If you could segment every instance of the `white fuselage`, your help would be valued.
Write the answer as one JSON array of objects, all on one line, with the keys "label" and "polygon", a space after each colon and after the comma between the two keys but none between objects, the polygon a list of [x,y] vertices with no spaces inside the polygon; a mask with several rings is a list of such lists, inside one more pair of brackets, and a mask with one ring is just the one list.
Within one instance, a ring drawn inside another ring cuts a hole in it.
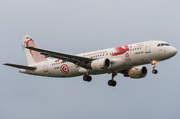
[{"label": "white fuselage", "polygon": [[[170,46],[167,45],[167,43],[162,41],[149,41],[145,42],[134,44],[118,47],[101,50],[97,51],[80,54],[77,56],[89,57],[87,58],[97,59],[108,58],[111,62],[111,66],[109,69],[99,70],[88,70],[73,63],[69,62],[64,62],[63,60],[57,59],[48,59],[48,61],[42,62],[31,66],[38,68],[34,71],[27,70],[23,69],[20,69],[20,72],[35,75],[45,76],[52,77],[71,77],[83,75],[87,74],[87,72],[92,75],[107,73],[111,73],[116,71],[120,71],[136,66],[151,63],[152,61],[157,62],[168,59],[169,58],[175,55],[177,51],[174,47]],[[158,46],[158,44],[166,44],[162,46]]]}]

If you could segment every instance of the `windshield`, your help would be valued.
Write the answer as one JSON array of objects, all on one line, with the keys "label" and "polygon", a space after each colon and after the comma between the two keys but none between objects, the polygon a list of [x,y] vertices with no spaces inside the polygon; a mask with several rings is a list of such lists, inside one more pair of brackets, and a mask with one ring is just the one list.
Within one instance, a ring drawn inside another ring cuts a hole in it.
[{"label": "windshield", "polygon": [[171,46],[169,44],[165,43],[161,43],[157,45],[157,47],[166,46]]}]

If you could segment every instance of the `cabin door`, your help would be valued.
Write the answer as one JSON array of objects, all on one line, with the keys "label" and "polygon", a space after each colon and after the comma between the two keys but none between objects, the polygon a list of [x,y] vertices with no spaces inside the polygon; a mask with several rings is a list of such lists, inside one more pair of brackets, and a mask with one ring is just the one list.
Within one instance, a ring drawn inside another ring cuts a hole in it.
[{"label": "cabin door", "polygon": [[151,53],[151,47],[152,41],[148,41],[147,43],[146,41],[145,53]]}]

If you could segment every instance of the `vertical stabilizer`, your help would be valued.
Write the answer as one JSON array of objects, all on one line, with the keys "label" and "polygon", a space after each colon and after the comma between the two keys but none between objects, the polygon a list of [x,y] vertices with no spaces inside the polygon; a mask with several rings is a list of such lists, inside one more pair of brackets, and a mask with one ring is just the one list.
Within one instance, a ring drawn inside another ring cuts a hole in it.
[{"label": "vertical stabilizer", "polygon": [[[45,61],[49,60],[43,56],[45,55],[42,55],[38,52],[31,50],[25,48],[25,52],[27,57],[28,65],[33,65],[33,64]],[[22,37],[23,39],[23,43],[25,47],[31,47],[31,46],[36,48],[40,48],[39,47],[31,37],[30,35],[26,35]]]}]

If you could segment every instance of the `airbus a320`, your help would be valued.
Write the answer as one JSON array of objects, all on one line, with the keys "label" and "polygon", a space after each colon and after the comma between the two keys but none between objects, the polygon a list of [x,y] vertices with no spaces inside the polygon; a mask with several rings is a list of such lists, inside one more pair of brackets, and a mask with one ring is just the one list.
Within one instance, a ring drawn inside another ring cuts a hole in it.
[{"label": "airbus a320", "polygon": [[112,78],[108,82],[108,86],[116,86],[116,82],[113,78],[119,73],[125,75],[123,76],[137,79],[145,77],[147,74],[147,68],[141,65],[147,64],[151,64],[153,69],[151,73],[156,74],[159,72],[155,69],[156,63],[170,58],[176,55],[177,49],[171,46],[167,42],[161,41],[150,41],[133,44],[117,47],[102,50],[74,55],[65,53],[57,52],[39,48],[39,47],[35,42],[30,35],[26,35],[21,38],[23,38],[23,46],[25,50],[26,56],[27,56],[28,66],[13,64],[9,63],[3,64],[6,65],[11,66],[16,68],[20,68],[19,72],[32,75],[44,76],[49,77],[72,77],[79,76],[83,75],[83,80],[89,82],[93,79],[90,75],[106,74],[104,73],[112,74]]}]

